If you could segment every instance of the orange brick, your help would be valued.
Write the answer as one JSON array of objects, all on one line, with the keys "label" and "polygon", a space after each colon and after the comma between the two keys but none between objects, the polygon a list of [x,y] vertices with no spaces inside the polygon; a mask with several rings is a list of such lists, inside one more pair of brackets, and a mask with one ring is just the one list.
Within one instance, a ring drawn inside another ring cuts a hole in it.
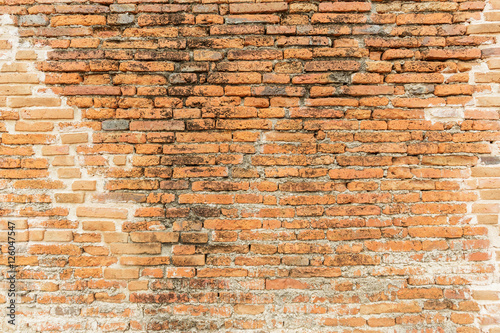
[{"label": "orange brick", "polygon": [[105,268],[104,271],[104,277],[108,279],[137,279],[139,276],[139,269],[137,268]]},{"label": "orange brick", "polygon": [[92,191],[96,190],[96,181],[91,181],[77,180],[72,183],[72,190],[75,191]]},{"label": "orange brick", "polygon": [[77,207],[76,213],[78,217],[83,217],[106,218],[111,218],[126,219],[128,211],[126,209],[112,208],[107,208]]}]

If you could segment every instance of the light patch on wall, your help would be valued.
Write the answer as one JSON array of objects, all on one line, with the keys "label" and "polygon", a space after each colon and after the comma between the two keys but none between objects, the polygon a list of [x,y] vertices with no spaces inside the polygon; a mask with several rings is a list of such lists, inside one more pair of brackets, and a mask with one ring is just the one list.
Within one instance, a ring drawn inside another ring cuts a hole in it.
[{"label": "light patch on wall", "polygon": [[424,111],[425,119],[432,122],[433,124],[437,122],[460,122],[464,120],[464,107],[434,107],[432,108],[426,108]]}]

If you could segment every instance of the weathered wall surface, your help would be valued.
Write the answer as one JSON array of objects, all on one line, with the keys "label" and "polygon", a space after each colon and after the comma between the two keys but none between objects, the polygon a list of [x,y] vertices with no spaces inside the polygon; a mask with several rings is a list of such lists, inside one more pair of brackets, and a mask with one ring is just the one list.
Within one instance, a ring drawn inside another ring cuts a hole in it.
[{"label": "weathered wall surface", "polygon": [[[5,231],[9,220],[17,226],[18,298],[17,326],[2,323],[1,331],[34,332],[181,332],[204,331],[237,332],[500,332],[498,204],[500,199],[499,114],[500,49],[496,34],[500,32],[500,2],[473,1],[271,2],[98,0],[94,1],[0,0],[0,226]],[[7,265],[6,245],[2,246],[2,264]]]}]

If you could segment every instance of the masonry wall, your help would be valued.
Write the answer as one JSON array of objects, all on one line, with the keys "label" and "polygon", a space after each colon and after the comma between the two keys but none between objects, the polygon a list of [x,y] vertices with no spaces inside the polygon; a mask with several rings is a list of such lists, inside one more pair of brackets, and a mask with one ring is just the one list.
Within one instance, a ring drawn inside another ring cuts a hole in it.
[{"label": "masonry wall", "polygon": [[[1,332],[419,332],[500,332],[500,293],[498,220],[500,193],[499,120],[500,47],[496,46],[500,25],[500,1],[380,1],[364,2],[274,1],[269,2],[96,0],[92,1],[0,0],[0,217],[3,277],[7,276],[7,221],[16,222],[18,310],[16,327],[2,321]],[[6,287],[0,299],[5,314]]]}]

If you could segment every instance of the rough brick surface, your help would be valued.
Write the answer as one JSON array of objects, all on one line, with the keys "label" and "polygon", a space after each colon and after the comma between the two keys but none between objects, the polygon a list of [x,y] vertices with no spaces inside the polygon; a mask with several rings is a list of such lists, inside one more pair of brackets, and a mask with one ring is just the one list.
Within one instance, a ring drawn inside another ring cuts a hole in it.
[{"label": "rough brick surface", "polygon": [[[0,193],[1,238],[6,241],[7,220],[17,222],[18,322],[15,328],[2,321],[1,332],[241,332],[500,332],[500,244],[498,222],[500,195],[500,86],[499,0],[446,2],[396,1],[349,2],[285,1],[258,2],[101,0],[72,2],[0,0]],[[7,269],[7,250],[2,246],[2,271]]]}]

